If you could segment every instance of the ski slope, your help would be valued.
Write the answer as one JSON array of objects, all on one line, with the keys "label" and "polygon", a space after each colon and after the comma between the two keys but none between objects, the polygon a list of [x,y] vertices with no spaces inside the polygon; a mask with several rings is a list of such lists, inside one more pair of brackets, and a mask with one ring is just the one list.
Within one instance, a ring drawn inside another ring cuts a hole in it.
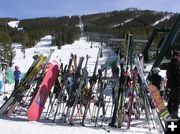
[{"label": "ski slope", "polygon": [[[88,69],[89,75],[92,75],[93,70],[99,48],[101,47],[99,43],[95,42],[94,41],[91,45],[91,42],[87,42],[85,38],[81,38],[80,40],[76,41],[72,44],[67,45],[63,46],[62,47],[61,49],[57,49],[57,47],[49,45],[51,39],[49,35],[45,37],[33,48],[30,48],[26,49],[25,55],[25,59],[21,51],[21,45],[19,44],[15,44],[16,56],[14,59],[13,63],[14,63],[12,68],[13,70],[15,65],[18,65],[21,71],[21,72],[25,73],[26,72],[33,61],[33,55],[40,54],[44,55],[48,55],[48,54],[51,49],[55,49],[55,50],[51,58],[51,60],[55,60],[53,59],[59,60],[65,64],[68,64],[70,56],[71,53],[76,54],[78,58],[82,56],[86,56],[87,53],[90,57],[88,64]],[[98,127],[91,126],[81,127],[83,126],[77,124],[74,126],[70,126],[64,123],[60,122],[54,123],[53,124],[51,120],[42,119],[38,122],[31,122],[27,120],[27,116],[12,116],[8,117],[5,115],[0,115],[0,134],[60,134],[93,134],[91,133],[98,134],[103,134],[108,132],[103,129]],[[107,128],[110,129],[110,134],[120,134],[118,133],[127,134],[141,134],[148,133],[157,134],[157,131],[153,129],[149,131],[147,122],[143,119],[139,120],[136,120],[132,121],[132,123],[131,127],[128,131],[125,126],[120,129],[116,128]],[[103,51],[103,58],[100,58],[100,64],[104,64],[106,60],[112,59],[113,61],[116,57],[109,47],[108,49],[104,50]],[[5,87],[5,91],[10,92],[12,91],[14,85],[10,85],[6,84]],[[4,95],[0,96],[0,107],[3,103],[3,96]],[[91,47],[92,44],[92,49]]]}]

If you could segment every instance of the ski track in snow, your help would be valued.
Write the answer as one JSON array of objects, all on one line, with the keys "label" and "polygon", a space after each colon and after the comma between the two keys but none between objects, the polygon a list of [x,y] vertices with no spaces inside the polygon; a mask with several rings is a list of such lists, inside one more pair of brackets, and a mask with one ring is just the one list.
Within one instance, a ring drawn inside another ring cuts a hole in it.
[{"label": "ski track in snow", "polygon": [[164,20],[169,20],[173,14],[169,14],[171,15],[167,15],[165,16],[161,19],[153,23],[152,26],[156,26],[157,25],[161,22],[166,21]]}]

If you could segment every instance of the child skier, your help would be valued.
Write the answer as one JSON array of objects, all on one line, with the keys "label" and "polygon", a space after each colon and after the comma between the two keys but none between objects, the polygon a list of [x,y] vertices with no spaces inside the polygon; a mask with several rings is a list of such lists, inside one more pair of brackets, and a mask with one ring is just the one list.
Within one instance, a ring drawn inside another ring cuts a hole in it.
[{"label": "child skier", "polygon": [[14,77],[15,81],[14,90],[16,89],[19,84],[20,77],[21,73],[18,66],[15,66]]}]

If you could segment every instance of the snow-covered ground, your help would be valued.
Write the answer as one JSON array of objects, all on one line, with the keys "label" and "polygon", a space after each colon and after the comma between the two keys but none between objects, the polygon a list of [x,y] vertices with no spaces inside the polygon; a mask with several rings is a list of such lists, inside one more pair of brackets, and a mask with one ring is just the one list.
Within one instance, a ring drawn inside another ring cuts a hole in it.
[{"label": "snow-covered ground", "polygon": [[[39,54],[48,55],[50,49],[55,49],[55,50],[51,58],[51,59],[55,59],[60,60],[65,64],[68,64],[70,56],[71,53],[76,54],[78,58],[82,56],[85,57],[87,53],[90,57],[88,64],[88,71],[91,72],[89,75],[92,75],[93,70],[97,55],[98,52],[100,47],[100,44],[96,42],[90,43],[92,42],[87,42],[85,38],[81,38],[80,40],[76,41],[72,44],[66,45],[61,48],[62,49],[57,49],[57,47],[51,46],[49,44],[51,39],[50,36],[45,36],[34,48],[30,48],[26,49],[25,58],[21,52],[20,46],[19,44],[15,44],[16,56],[14,59],[14,64],[12,68],[16,65],[18,65],[21,71],[24,73],[26,72],[33,61],[33,55]],[[60,122],[54,123],[53,124],[51,120],[42,119],[38,122],[32,122],[28,121],[26,116],[11,116],[9,117],[5,115],[0,115],[0,134],[60,134],[93,134],[91,133],[98,134],[103,134],[108,132],[103,129],[98,127],[91,126],[81,127],[83,126],[77,124],[74,126],[70,126],[67,124]],[[134,134],[153,133],[157,133],[156,130],[149,131],[147,121],[146,123],[143,118],[139,120],[134,120],[133,119],[131,128],[127,130],[125,126],[120,129],[118,128],[108,128],[112,134],[124,133],[129,134]],[[117,58],[112,51],[108,48],[107,50],[103,50],[104,57],[99,59],[102,63],[103,64],[106,60],[113,59]],[[10,85],[6,84],[4,89],[8,92],[11,92],[13,88],[13,85]],[[4,95],[0,96],[0,107],[3,103],[3,96]],[[92,44],[92,49],[91,47]]]},{"label": "snow-covered ground", "polygon": [[22,30],[24,29],[19,27],[19,22],[21,21],[11,21],[7,24],[11,27],[14,28],[18,28],[18,30]]},{"label": "snow-covered ground", "polygon": [[7,24],[11,27],[14,28],[18,28],[19,22],[20,21],[11,21]]}]

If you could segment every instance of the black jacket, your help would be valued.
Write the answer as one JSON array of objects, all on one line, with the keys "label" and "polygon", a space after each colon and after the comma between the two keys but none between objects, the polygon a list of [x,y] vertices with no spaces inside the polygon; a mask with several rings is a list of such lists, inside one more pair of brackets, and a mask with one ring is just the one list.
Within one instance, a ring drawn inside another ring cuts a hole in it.
[{"label": "black jacket", "polygon": [[174,59],[173,58],[169,64],[168,63],[167,73],[166,71],[167,75],[167,80],[168,78],[167,83],[167,87],[170,88],[176,88],[174,89],[180,88],[180,63],[179,63]]}]

